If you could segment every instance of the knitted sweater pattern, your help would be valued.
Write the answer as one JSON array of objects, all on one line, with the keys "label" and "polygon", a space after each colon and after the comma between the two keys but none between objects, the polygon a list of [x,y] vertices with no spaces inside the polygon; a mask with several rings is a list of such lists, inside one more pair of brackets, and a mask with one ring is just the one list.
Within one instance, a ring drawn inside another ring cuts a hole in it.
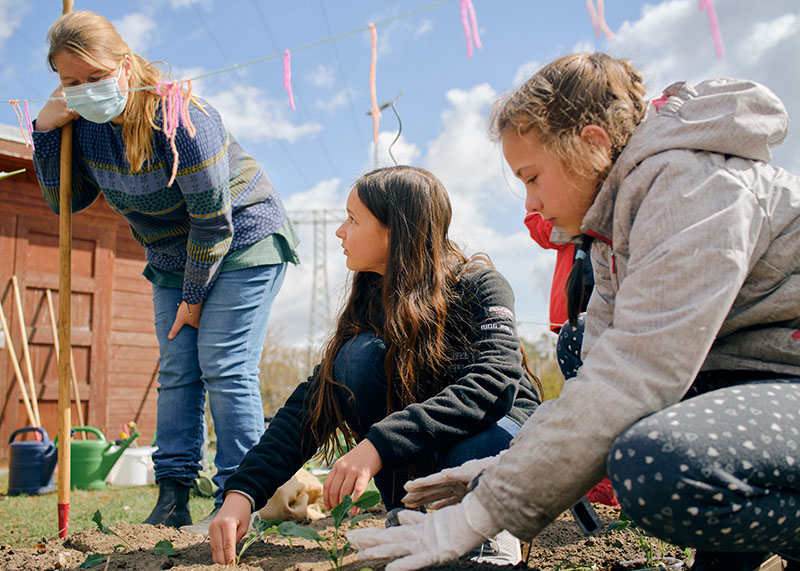
[{"label": "knitted sweater pattern", "polygon": [[[168,187],[174,158],[169,142],[161,129],[153,130],[153,145],[151,158],[139,171],[133,172],[126,158],[122,130],[110,123],[98,124],[80,118],[74,122],[72,185],[72,212],[86,208],[102,193],[111,208],[126,218],[135,239],[146,248],[146,260],[158,270],[183,272],[183,299],[190,303],[198,303],[204,300],[214,282],[226,254],[260,241],[280,228],[286,218],[284,207],[266,174],[225,128],[217,111],[204,101],[201,108],[190,104],[190,118],[196,129],[196,137],[191,137],[183,124],[178,128],[175,139],[178,156],[178,168],[175,182]],[[59,209],[59,194],[61,129],[43,132],[34,131],[35,150],[34,165],[45,200],[57,214]],[[161,126],[160,111],[156,117],[156,125]]]}]

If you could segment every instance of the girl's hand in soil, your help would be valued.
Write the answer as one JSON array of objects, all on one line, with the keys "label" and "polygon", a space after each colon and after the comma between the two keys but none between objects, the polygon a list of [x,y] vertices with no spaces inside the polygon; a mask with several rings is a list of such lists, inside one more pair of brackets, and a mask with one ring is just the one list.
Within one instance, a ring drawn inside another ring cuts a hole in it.
[{"label": "girl's hand in soil", "polygon": [[346,534],[347,540],[359,550],[358,560],[386,558],[397,559],[386,566],[386,571],[410,571],[452,560],[466,553],[500,531],[501,527],[489,513],[472,494],[468,494],[461,503],[427,514],[409,510],[399,511],[398,518],[401,525],[384,529],[367,527],[350,531]]},{"label": "girl's hand in soil", "polygon": [[369,481],[382,467],[382,460],[377,450],[369,440],[364,439],[350,451],[335,461],[334,465],[325,480],[323,488],[323,498],[325,506],[329,510],[341,503],[345,495],[350,494],[353,500],[357,500],[366,489]]},{"label": "girl's hand in soil", "polygon": [[222,506],[209,527],[210,546],[214,563],[226,565],[234,563],[236,558],[236,543],[246,534],[250,521],[251,507],[250,500],[245,496],[235,491],[228,493]]},{"label": "girl's hand in soil", "polygon": [[431,504],[432,508],[437,509],[457,503],[464,497],[471,488],[471,484],[483,471],[497,463],[504,451],[497,455],[468,461],[460,466],[445,469],[431,475],[406,482],[404,488],[407,493],[402,500],[405,506],[409,508],[414,508],[424,505]]}]

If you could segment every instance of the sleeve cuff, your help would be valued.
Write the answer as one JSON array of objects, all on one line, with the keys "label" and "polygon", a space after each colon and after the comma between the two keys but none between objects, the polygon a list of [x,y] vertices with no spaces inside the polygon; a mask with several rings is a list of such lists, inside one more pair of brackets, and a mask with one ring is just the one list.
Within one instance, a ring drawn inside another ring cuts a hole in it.
[{"label": "sleeve cuff", "polygon": [[253,498],[248,494],[242,491],[238,490],[231,490],[225,493],[224,497],[232,493],[238,494],[246,498],[250,503],[251,509],[251,513],[256,511],[255,502]]}]

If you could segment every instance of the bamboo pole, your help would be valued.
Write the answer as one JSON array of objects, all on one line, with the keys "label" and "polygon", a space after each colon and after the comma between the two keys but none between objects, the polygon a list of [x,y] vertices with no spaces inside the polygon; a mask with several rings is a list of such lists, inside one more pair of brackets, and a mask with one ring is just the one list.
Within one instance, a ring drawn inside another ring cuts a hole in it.
[{"label": "bamboo pole", "polygon": [[27,327],[25,319],[17,276],[13,274],[12,279],[12,284],[22,341],[23,358],[25,362],[30,392],[30,398],[36,421],[36,426],[42,427],[41,418],[39,409],[29,347],[27,331]]},{"label": "bamboo pole", "polygon": [[[58,389],[59,434],[61,444],[58,448],[58,521],[59,537],[67,537],[69,526],[70,490],[71,478],[70,466],[71,460],[71,434],[70,387],[69,383],[71,346],[71,249],[72,235],[71,214],[72,192],[72,144],[73,126],[71,121],[62,127],[60,157],[59,214],[59,324],[58,331],[61,350],[58,361],[59,384]],[[63,15],[73,11],[73,0],[63,0]]]},{"label": "bamboo pole", "polygon": [[17,358],[13,343],[10,334],[4,312],[2,308],[2,304],[0,304],[0,324],[6,339],[10,357],[13,364],[16,379],[17,379],[29,421],[32,426],[38,426],[31,405]]},{"label": "bamboo pole", "polygon": [[[71,352],[70,357],[70,368],[72,389],[74,392],[74,399],[76,403],[79,425],[85,426],[80,394],[74,363],[74,356]],[[51,328],[54,344],[54,349],[57,360],[60,353],[60,349],[56,321],[52,296],[50,289],[46,289],[46,297]],[[81,436],[85,439],[87,434],[81,431]]]}]

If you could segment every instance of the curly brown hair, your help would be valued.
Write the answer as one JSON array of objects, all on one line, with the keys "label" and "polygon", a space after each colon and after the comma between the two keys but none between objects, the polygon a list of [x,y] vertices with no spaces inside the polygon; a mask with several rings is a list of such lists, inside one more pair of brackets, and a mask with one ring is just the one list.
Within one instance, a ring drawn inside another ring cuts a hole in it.
[{"label": "curly brown hair", "polygon": [[[642,82],[642,75],[627,61],[613,58],[603,53],[573,54],[558,59],[543,67],[517,89],[501,98],[494,104],[490,120],[490,134],[495,141],[500,140],[507,129],[515,129],[520,136],[534,130],[544,145],[557,155],[568,170],[584,175],[596,176],[602,180],[644,116],[646,107],[646,89]],[[596,147],[587,146],[580,137],[583,127],[596,124],[606,130],[611,141],[611,156]]]}]

